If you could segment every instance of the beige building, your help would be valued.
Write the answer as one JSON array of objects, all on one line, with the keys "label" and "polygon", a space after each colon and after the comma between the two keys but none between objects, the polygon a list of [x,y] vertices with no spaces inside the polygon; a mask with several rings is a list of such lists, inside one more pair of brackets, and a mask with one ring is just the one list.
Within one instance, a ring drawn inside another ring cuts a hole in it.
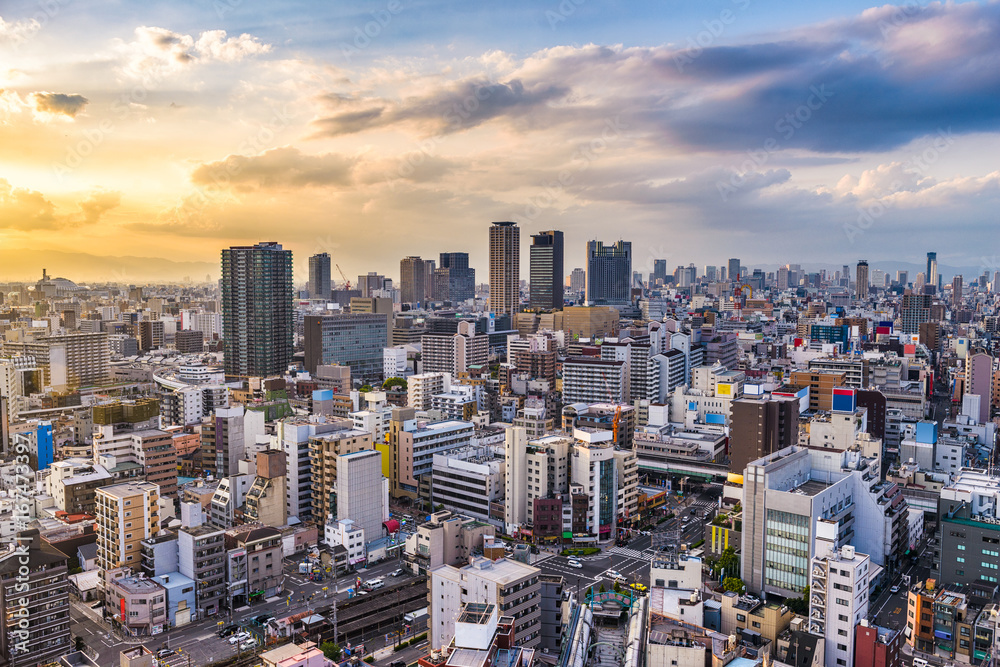
[{"label": "beige building", "polygon": [[787,630],[795,614],[786,606],[777,602],[762,602],[756,598],[743,597],[728,591],[722,597],[722,633],[728,635],[737,634],[739,630],[749,630],[757,633],[770,642],[770,652],[774,650],[778,636]]},{"label": "beige building", "polygon": [[283,526],[287,524],[288,508],[286,493],[287,486],[286,473],[286,456],[282,450],[267,450],[256,454],[257,474],[245,497],[245,520],[249,523],[257,523],[267,526]]},{"label": "beige building", "polygon": [[138,571],[141,563],[141,541],[156,535],[160,532],[160,522],[158,510],[159,486],[148,482],[132,482],[98,488],[96,501],[97,565],[105,574],[122,567]]},{"label": "beige building", "polygon": [[539,316],[539,329],[550,329],[554,331],[566,331],[568,341],[580,338],[601,338],[618,335],[620,314],[618,310],[609,306],[572,306],[553,313],[544,313]]},{"label": "beige building", "polygon": [[336,511],[336,507],[331,505],[332,495],[336,488],[337,472],[337,456],[372,449],[373,445],[371,433],[355,429],[344,430],[315,436],[309,439],[309,451],[312,470],[312,517],[317,523],[323,524],[331,513]]},{"label": "beige building", "polygon": [[496,530],[494,526],[471,518],[458,515],[448,511],[440,511],[431,515],[430,520],[418,526],[417,532],[408,537],[405,546],[405,559],[408,567],[413,573],[423,575],[443,565],[464,565],[473,551],[482,548],[484,536],[495,536]]},{"label": "beige building", "polygon": [[114,480],[111,475],[104,467],[83,459],[67,459],[52,463],[45,478],[46,492],[53,498],[55,507],[71,514],[82,513],[93,514],[95,510],[97,489],[112,484]]}]

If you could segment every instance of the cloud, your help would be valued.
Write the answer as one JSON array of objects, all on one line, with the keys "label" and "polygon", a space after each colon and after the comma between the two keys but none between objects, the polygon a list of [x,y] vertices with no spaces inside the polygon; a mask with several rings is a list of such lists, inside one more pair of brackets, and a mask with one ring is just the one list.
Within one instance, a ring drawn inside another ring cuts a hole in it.
[{"label": "cloud", "polygon": [[228,188],[242,191],[336,185],[341,186],[351,183],[351,171],[357,162],[356,158],[333,153],[318,155],[308,155],[293,147],[283,147],[270,150],[256,156],[231,155],[220,161],[201,165],[192,173],[191,180],[195,185]]},{"label": "cloud", "polygon": [[0,179],[0,228],[32,231],[42,229],[50,229],[61,226],[62,222],[55,214],[55,206],[41,192],[19,188],[14,188],[6,179]]},{"label": "cloud", "polygon": [[[531,82],[527,84],[518,79],[495,83],[479,78],[468,78],[463,80],[447,83],[429,92],[408,97],[398,102],[388,100],[348,99],[335,95],[326,97],[335,112],[313,122],[320,129],[317,136],[334,137],[366,130],[402,124],[411,125],[424,135],[448,134],[476,127],[494,119],[513,119],[526,117],[541,106],[559,99],[566,95],[569,90],[555,82]],[[342,107],[357,107],[342,111],[337,110]]]},{"label": "cloud", "polygon": [[41,28],[41,24],[35,19],[26,20],[11,22],[7,22],[0,16],[0,43],[5,42],[20,43],[34,34]]},{"label": "cloud", "polygon": [[135,29],[135,39],[129,43],[119,42],[116,47],[122,57],[121,71],[129,77],[146,80],[155,80],[184,70],[194,65],[213,62],[235,63],[251,56],[267,53],[273,48],[248,33],[227,39],[225,30],[202,31],[198,38],[159,27],[142,26]]},{"label": "cloud", "polygon": [[118,207],[121,202],[121,193],[113,191],[102,191],[94,191],[86,200],[80,202],[79,206],[84,216],[84,221],[88,224],[95,224],[99,222],[104,213]]},{"label": "cloud", "polygon": [[78,94],[73,94],[42,92],[37,92],[30,95],[36,111],[54,114],[62,114],[74,119],[87,105],[90,101],[85,97]]}]

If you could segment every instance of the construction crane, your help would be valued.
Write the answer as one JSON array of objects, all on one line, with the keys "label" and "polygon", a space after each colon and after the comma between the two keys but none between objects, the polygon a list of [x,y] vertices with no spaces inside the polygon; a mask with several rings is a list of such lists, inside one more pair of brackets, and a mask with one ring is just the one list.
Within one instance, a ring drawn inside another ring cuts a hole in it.
[{"label": "construction crane", "polygon": [[342,270],[339,266],[339,264],[335,264],[337,270],[345,284],[347,290],[351,290],[351,284]]}]

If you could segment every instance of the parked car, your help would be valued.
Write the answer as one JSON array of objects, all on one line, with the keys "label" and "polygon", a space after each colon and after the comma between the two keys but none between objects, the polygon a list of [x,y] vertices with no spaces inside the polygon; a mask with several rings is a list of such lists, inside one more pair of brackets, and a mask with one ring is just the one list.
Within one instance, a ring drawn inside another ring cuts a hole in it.
[{"label": "parked car", "polygon": [[571,567],[579,569],[583,567],[581,562],[575,559],[572,558],[567,561],[567,565]]},{"label": "parked car", "polygon": [[226,638],[231,636],[236,633],[239,629],[237,625],[228,625],[220,630],[217,635],[221,638]]},{"label": "parked car", "polygon": [[256,641],[252,639],[244,642],[239,645],[240,651],[252,649],[256,646]]},{"label": "parked car", "polygon": [[156,655],[158,659],[162,659],[170,656],[175,654],[176,651],[169,649],[160,649]]},{"label": "parked car", "polygon": [[260,625],[263,625],[274,618],[274,616],[269,614],[262,614],[254,618],[254,622]]},{"label": "parked car", "polygon": [[400,568],[389,573],[389,576],[393,577],[397,577],[402,575],[404,572],[404,570]]}]

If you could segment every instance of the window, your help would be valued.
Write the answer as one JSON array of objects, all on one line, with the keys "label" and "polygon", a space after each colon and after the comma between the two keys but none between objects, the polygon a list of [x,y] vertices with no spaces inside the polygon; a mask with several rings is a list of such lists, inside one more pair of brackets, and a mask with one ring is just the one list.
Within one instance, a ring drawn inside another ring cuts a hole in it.
[{"label": "window", "polygon": [[838,650],[842,651],[846,651],[847,649],[847,645],[843,644],[837,644],[837,646]]},{"label": "window", "polygon": [[845,599],[837,598],[836,601],[837,604],[843,606],[849,606],[849,601]]},{"label": "window", "polygon": [[746,620],[746,616],[743,614],[737,614],[737,620],[740,622],[745,622]]},{"label": "window", "polygon": [[843,629],[838,629],[838,634],[841,636],[848,636],[848,634],[847,630]]},{"label": "window", "polygon": [[843,622],[847,622],[849,621],[849,617],[847,615],[839,614],[838,617],[839,621]]},{"label": "window", "polygon": [[957,544],[959,545],[956,545],[958,550],[962,550],[962,551],[966,550],[966,545],[962,544]]}]

